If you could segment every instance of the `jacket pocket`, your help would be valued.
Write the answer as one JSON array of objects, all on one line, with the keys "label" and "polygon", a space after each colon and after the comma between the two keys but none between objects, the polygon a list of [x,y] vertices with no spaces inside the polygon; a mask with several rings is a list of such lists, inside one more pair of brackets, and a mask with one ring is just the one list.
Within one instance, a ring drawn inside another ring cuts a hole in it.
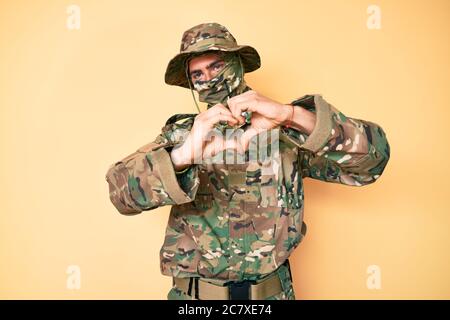
[{"label": "jacket pocket", "polygon": [[303,204],[303,185],[302,176],[298,153],[298,149],[284,149],[281,158],[281,164],[279,170],[279,182],[277,192],[278,196],[279,206],[295,210],[301,208]]},{"label": "jacket pocket", "polygon": [[200,169],[199,174],[199,178],[200,182],[193,204],[197,209],[202,210],[208,210],[213,206],[214,198],[211,187],[211,185],[207,171],[203,169]]}]

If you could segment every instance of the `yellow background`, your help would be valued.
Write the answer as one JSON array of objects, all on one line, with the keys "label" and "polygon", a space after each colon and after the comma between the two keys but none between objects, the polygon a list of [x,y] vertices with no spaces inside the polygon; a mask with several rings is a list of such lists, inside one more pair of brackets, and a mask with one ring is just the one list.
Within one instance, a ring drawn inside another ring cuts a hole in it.
[{"label": "yellow background", "polygon": [[[448,167],[450,52],[449,47],[450,1],[333,1],[46,1],[0,1],[0,109],[1,133],[0,298],[42,298],[73,299],[86,298],[165,299],[172,280],[160,274],[158,252],[163,241],[169,210],[168,206],[133,217],[121,216],[110,202],[104,176],[109,166],[153,139],[171,114],[196,112],[189,90],[165,85],[163,78],[167,62],[178,52],[182,32],[197,23],[216,21],[227,26],[240,43],[255,46],[262,57],[262,68],[246,77],[251,88],[285,104],[305,94],[318,93],[348,116],[376,122],[386,131],[391,147],[391,158],[383,175],[375,184],[360,188],[307,180],[305,217],[309,234],[291,257],[297,299],[373,299],[450,298],[449,171]],[[68,30],[66,7],[76,3],[81,9],[81,30]],[[369,290],[366,285],[368,265],[378,265],[381,269],[381,290]],[[81,289],[66,289],[67,267],[75,264],[81,268]],[[369,30],[366,25],[370,3],[381,7],[381,30]]]}]

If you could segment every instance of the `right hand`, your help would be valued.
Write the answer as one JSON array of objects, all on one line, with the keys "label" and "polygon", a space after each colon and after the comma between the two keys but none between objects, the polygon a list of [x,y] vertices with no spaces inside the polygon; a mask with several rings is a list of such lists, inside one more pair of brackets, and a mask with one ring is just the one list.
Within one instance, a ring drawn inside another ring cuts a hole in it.
[{"label": "right hand", "polygon": [[174,167],[177,171],[181,170],[187,167],[191,164],[195,163],[204,158],[215,155],[211,150],[218,151],[228,148],[237,148],[234,141],[226,141],[220,136],[214,136],[214,139],[208,139],[208,136],[214,128],[214,126],[220,122],[226,122],[231,126],[238,125],[238,119],[234,118],[230,110],[221,104],[217,104],[196,116],[191,130],[184,143],[180,147],[172,149],[171,157]]}]

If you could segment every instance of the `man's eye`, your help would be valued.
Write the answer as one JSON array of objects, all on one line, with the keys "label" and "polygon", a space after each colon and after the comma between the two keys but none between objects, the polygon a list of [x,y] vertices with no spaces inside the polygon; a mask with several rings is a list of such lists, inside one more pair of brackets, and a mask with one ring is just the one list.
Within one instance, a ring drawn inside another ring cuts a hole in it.
[{"label": "man's eye", "polygon": [[201,77],[201,73],[193,73],[192,76],[193,79],[196,80],[200,78]]},{"label": "man's eye", "polygon": [[215,65],[214,65],[213,69],[216,71],[222,69],[223,68],[223,64],[217,64]]}]

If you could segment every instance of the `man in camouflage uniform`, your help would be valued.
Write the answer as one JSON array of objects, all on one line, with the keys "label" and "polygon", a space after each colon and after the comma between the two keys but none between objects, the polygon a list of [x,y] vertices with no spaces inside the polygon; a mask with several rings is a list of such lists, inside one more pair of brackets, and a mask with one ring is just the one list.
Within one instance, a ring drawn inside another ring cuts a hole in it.
[{"label": "man in camouflage uniform", "polygon": [[[215,23],[206,23],[191,28],[183,34],[180,52],[169,63],[165,77],[166,83],[196,90],[201,101],[208,103],[208,109],[198,114],[175,115],[169,119],[156,139],[110,167],[106,176],[109,185],[110,199],[119,212],[125,215],[133,215],[165,205],[172,205],[164,243],[160,252],[162,274],[173,277],[173,286],[168,295],[168,299],[295,299],[288,259],[305,235],[307,227],[303,221],[304,194],[303,178],[310,178],[353,186],[362,186],[375,182],[381,175],[389,159],[389,144],[381,127],[372,122],[347,117],[317,94],[303,96],[285,105],[267,98],[254,91],[245,83],[244,73],[256,70],[260,65],[259,55],[253,47],[237,44],[235,39],[225,27]],[[265,141],[271,152],[270,162],[249,157],[249,151],[260,135],[269,130],[278,130],[279,135]],[[208,138],[208,134],[230,128],[242,131],[238,139],[228,139],[218,136]],[[225,159],[230,150],[236,150],[242,161],[204,161],[208,159]]]}]

